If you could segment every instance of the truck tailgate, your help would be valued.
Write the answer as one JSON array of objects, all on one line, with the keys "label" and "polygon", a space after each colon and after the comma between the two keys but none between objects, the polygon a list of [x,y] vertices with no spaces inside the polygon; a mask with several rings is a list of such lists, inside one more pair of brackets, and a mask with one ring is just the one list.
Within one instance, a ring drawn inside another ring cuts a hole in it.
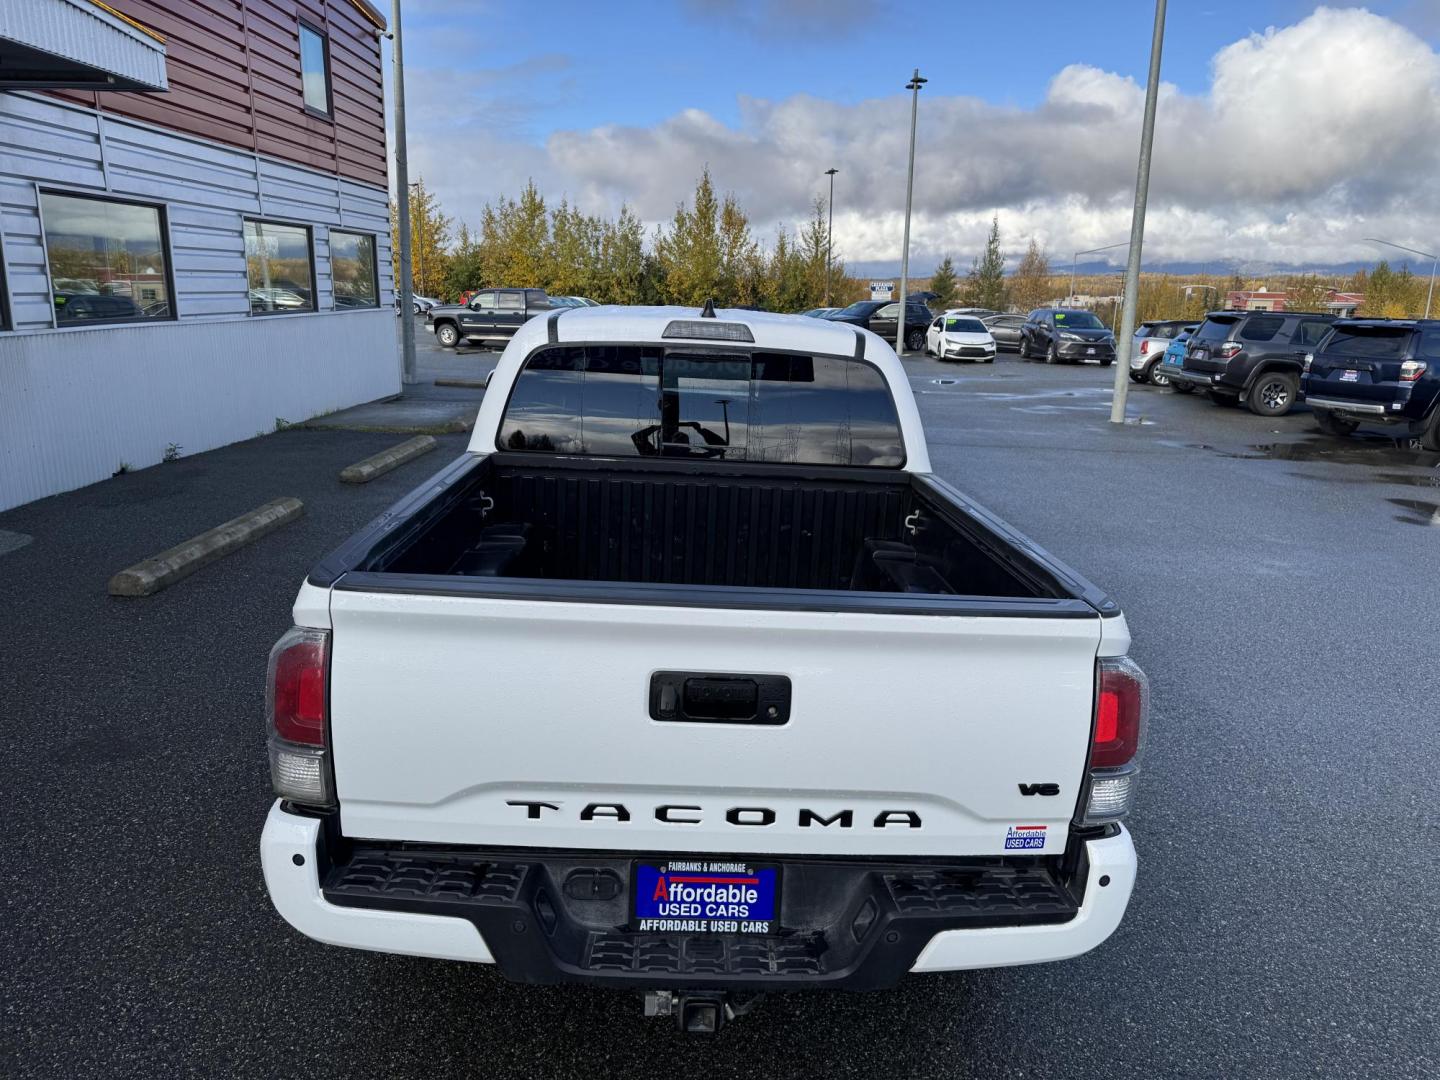
[{"label": "truck tailgate", "polygon": [[[735,610],[358,592],[332,590],[331,736],[344,835],[382,840],[560,849],[859,855],[995,855],[1062,851],[1086,769],[1101,621],[1096,617],[986,617]],[[651,675],[668,671],[786,676],[791,686],[789,719],[782,724],[659,721],[651,717]]]}]

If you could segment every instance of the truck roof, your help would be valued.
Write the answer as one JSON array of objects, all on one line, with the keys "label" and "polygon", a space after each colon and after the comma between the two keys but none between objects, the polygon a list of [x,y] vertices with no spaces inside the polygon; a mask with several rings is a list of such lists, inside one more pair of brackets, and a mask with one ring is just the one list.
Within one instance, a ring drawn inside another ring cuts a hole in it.
[{"label": "truck roof", "polygon": [[[927,472],[931,471],[924,436],[907,373],[891,346],[869,329],[803,316],[733,308],[714,309],[714,319],[689,306],[607,306],[556,310],[532,318],[517,331],[498,362],[477,418],[469,449],[484,454],[496,449],[495,438],[511,387],[528,355],[545,343],[595,343],[744,348],[749,351],[784,351],[860,359],[878,369],[890,389],[906,446],[906,471]],[[685,334],[686,326],[670,329],[676,323],[713,324],[717,331],[727,325],[742,324],[753,341],[713,339]]]}]

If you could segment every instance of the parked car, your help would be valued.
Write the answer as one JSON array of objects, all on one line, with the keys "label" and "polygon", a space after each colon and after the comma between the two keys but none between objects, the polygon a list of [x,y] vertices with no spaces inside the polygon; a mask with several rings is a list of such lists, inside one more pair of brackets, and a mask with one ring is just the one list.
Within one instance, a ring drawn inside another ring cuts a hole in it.
[{"label": "parked car", "polygon": [[540,289],[501,288],[480,290],[466,305],[436,305],[426,312],[426,328],[434,334],[438,343],[448,348],[467,342],[502,345],[514,336],[519,327],[536,315],[553,309],[546,291]]},{"label": "parked car", "polygon": [[1115,339],[1113,333],[1089,310],[1065,308],[1039,308],[1029,313],[1020,331],[1019,354],[1023,360],[1041,356],[1049,363],[1081,363],[1093,359],[1103,366],[1112,365],[1115,355]]},{"label": "parked car", "polygon": [[1175,380],[1173,376],[1182,369],[1185,355],[1189,341],[1200,324],[1190,324],[1172,339],[1166,347],[1161,359],[1155,370],[1156,374],[1166,378],[1166,383],[1156,383],[1156,385],[1169,385],[1176,393],[1187,394],[1194,392],[1194,386]]},{"label": "parked car", "polygon": [[[829,316],[827,320],[865,327],[891,343],[896,340],[900,311],[899,301],[870,301],[857,302]],[[925,347],[926,334],[934,316],[922,300],[911,297],[906,302],[904,343],[907,350],[919,352]]]},{"label": "parked car", "polygon": [[1244,404],[1253,412],[1264,417],[1288,414],[1298,399],[1304,356],[1313,350],[1337,318],[1328,313],[1252,311],[1217,311],[1209,313],[1188,343],[1183,368],[1170,376],[1173,381],[1205,390],[1213,403],[1224,405]]},{"label": "parked car", "polygon": [[249,304],[252,313],[295,311],[311,310],[310,297],[295,290],[280,287],[260,288],[248,289]]},{"label": "parked car", "polygon": [[803,312],[804,316],[815,318],[827,318],[831,315],[836,313],[842,309],[835,307],[816,307]]},{"label": "parked car", "polygon": [[982,316],[981,320],[989,331],[998,349],[1019,349],[1020,331],[1026,320],[1025,316],[1014,314],[993,314],[988,316]]},{"label": "parked car", "polygon": [[927,332],[925,353],[942,360],[968,359],[986,363],[994,363],[996,349],[996,343],[990,332],[980,320],[971,316],[947,313],[933,320]]},{"label": "parked car", "polygon": [[992,309],[977,307],[959,307],[957,308],[946,308],[947,313],[959,315],[969,315],[984,320],[1002,314]]},{"label": "parked car", "polygon": [[1156,320],[1142,323],[1137,328],[1133,339],[1130,363],[1130,378],[1136,382],[1147,382],[1159,386],[1168,385],[1169,378],[1160,368],[1160,363],[1169,345],[1178,335],[1187,330],[1193,333],[1198,324],[1179,320]]},{"label": "parked car", "polygon": [[143,313],[130,297],[87,292],[74,293],[63,291],[52,293],[57,322],[61,323],[131,319],[143,317]]},{"label": "parked car", "polygon": [[581,298],[570,296],[562,296],[550,295],[548,298],[551,309],[567,309],[582,308],[588,306]]},{"label": "parked car", "polygon": [[465,452],[312,568],[268,664],[268,752],[275,795],[260,841],[264,879],[275,909],[294,929],[330,945],[493,964],[511,980],[646,992],[646,1010],[692,1031],[716,1031],[748,996],[770,990],[887,988],[909,974],[1063,960],[1099,946],[1121,922],[1135,880],[1135,847],[1121,820],[1133,795],[1148,692],[1115,601],[934,474],[906,370],[886,343],[848,324],[783,315],[671,307],[559,310],[520,327],[500,359]]},{"label": "parked car", "polygon": [[1349,435],[1361,425],[1375,425],[1419,439],[1426,450],[1440,451],[1440,320],[1398,320],[1360,319],[1335,321],[1330,332],[1303,361],[1302,390],[1321,430],[1333,435]]}]

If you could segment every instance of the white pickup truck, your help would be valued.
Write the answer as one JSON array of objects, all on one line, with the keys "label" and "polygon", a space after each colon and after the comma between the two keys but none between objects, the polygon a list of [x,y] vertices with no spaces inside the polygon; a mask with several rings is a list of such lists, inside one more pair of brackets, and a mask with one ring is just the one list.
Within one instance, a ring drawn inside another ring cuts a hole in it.
[{"label": "white pickup truck", "polygon": [[269,664],[269,756],[276,795],[260,844],[272,903],[292,926],[323,943],[493,964],[514,980],[643,989],[648,1012],[674,1014],[685,1030],[711,1031],[767,990],[886,987],[905,975],[1073,958],[1106,940],[1123,916],[1135,877],[1135,849],[1119,820],[1129,808],[1148,694],[1120,610],[1102,592],[934,475],[903,365],[880,337],[847,324],[706,307],[561,310],[523,325],[500,358],[466,452],[313,568]]}]

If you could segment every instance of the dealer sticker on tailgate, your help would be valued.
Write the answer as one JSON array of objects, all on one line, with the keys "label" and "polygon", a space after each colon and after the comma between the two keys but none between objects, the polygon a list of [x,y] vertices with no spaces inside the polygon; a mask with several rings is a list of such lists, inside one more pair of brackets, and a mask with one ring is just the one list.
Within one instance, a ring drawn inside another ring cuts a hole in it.
[{"label": "dealer sticker on tailgate", "polygon": [[779,931],[779,868],[732,861],[698,860],[672,860],[664,863],[635,863],[634,882],[635,930],[642,932],[742,934],[771,934]]}]

